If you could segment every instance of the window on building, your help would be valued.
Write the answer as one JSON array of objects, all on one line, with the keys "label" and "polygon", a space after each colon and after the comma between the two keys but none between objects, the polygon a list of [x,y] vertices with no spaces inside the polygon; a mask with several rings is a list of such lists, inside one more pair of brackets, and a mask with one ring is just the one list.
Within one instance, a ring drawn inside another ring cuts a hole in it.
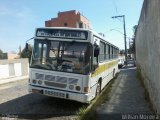
[{"label": "window on building", "polygon": [[69,25],[66,23],[64,23],[65,28],[67,26]]}]

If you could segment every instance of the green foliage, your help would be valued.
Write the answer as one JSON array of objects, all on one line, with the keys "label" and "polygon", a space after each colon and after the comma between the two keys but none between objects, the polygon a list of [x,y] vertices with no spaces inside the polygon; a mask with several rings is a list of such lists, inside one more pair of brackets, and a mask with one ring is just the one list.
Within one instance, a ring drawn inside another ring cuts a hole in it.
[{"label": "green foliage", "polygon": [[145,79],[143,75],[142,76],[142,72],[140,68],[137,68],[137,77],[140,82],[142,87],[144,88],[144,97],[146,101],[148,101],[150,109],[153,111],[154,111],[153,107],[149,93],[147,88],[145,84]]},{"label": "green foliage", "polygon": [[134,25],[136,26],[133,26],[133,34],[132,43],[129,47],[128,53],[133,54],[137,53],[136,52],[135,47],[136,47],[135,42],[135,38],[138,25]]},{"label": "green foliage", "polygon": [[4,53],[3,52],[0,48],[0,54]]},{"label": "green foliage", "polygon": [[123,55],[125,54],[125,50],[120,50],[120,54]]},{"label": "green foliage", "polygon": [[30,46],[29,44],[28,49],[27,51],[25,47],[20,54],[20,57],[23,58],[29,58],[29,61],[31,59],[32,49],[31,44]]},{"label": "green foliage", "polygon": [[7,59],[8,57],[7,53],[3,53],[3,52],[0,48],[0,59]]},{"label": "green foliage", "polygon": [[135,35],[138,27],[138,25],[134,25],[133,28],[134,35]]}]

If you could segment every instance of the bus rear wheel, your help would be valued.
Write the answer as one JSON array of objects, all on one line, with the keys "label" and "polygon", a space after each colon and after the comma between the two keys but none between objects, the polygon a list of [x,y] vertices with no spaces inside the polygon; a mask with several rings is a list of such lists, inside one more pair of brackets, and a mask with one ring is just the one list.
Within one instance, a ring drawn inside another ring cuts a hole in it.
[{"label": "bus rear wheel", "polygon": [[100,95],[101,91],[101,87],[100,80],[97,84],[96,93],[96,97]]}]

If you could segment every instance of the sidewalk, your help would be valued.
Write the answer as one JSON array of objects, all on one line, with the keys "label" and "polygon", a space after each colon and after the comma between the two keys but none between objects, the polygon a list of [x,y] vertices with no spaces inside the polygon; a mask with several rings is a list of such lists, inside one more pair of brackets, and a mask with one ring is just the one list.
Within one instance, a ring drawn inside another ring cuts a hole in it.
[{"label": "sidewalk", "polygon": [[18,80],[28,79],[28,75],[26,76],[21,76],[8,78],[0,79],[0,85],[3,84],[11,82],[20,81]]},{"label": "sidewalk", "polygon": [[125,119],[127,120],[134,119],[138,120],[139,118],[143,116],[139,116],[141,113],[141,115],[144,114],[144,115],[151,114],[153,113],[149,107],[149,103],[145,100],[144,95],[144,90],[140,83],[140,82],[136,77],[136,68],[134,67],[128,66],[120,71],[120,73],[118,77],[113,85],[111,92],[109,95],[110,99],[106,103],[102,104],[98,109],[97,107],[97,116],[96,120],[121,120]]}]

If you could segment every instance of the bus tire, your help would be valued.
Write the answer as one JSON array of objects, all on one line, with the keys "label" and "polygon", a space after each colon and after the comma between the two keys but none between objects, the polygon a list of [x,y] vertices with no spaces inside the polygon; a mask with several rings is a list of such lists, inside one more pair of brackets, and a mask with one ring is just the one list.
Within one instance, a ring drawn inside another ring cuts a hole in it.
[{"label": "bus tire", "polygon": [[115,69],[113,69],[113,79],[115,76]]},{"label": "bus tire", "polygon": [[96,97],[100,95],[101,91],[101,83],[102,82],[98,81],[96,91]]}]

